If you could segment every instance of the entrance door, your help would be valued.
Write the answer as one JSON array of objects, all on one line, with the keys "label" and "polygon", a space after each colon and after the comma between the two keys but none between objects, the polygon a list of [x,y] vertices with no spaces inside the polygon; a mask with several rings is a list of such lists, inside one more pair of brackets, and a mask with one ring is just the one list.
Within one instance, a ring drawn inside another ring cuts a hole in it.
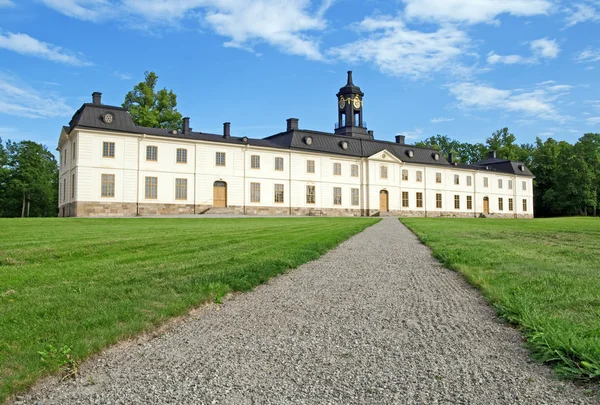
[{"label": "entrance door", "polygon": [[215,181],[213,188],[213,207],[227,207],[227,184],[222,181]]},{"label": "entrance door", "polygon": [[484,197],[483,202],[483,213],[485,214],[489,214],[489,199],[488,197]]},{"label": "entrance door", "polygon": [[380,212],[386,212],[389,210],[388,201],[388,191],[386,190],[381,190],[379,196],[380,194]]}]

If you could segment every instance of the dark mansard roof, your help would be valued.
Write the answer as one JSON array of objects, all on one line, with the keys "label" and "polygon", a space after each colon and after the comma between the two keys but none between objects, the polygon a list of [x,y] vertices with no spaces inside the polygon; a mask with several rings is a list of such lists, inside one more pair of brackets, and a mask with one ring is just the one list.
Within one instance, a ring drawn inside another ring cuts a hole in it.
[{"label": "dark mansard roof", "polygon": [[[371,156],[381,151],[386,150],[404,162],[422,164],[441,167],[455,167],[463,169],[486,171],[527,176],[534,176],[522,163],[493,158],[470,165],[455,163],[451,163],[435,149],[420,147],[399,143],[359,138],[318,131],[299,129],[294,126],[286,131],[261,139],[236,136],[226,137],[222,134],[213,134],[189,130],[185,132],[165,129],[136,126],[125,108],[101,104],[99,100],[94,103],[86,103],[75,113],[68,126],[63,127],[68,135],[74,128],[85,128],[118,132],[143,134],[173,139],[196,140],[238,145],[243,145],[247,144],[253,146],[331,154],[358,158]],[[111,114],[113,118],[111,123],[106,123],[103,118],[106,114]],[[342,143],[347,143],[345,150]],[[312,142],[306,142],[309,137]]]}]

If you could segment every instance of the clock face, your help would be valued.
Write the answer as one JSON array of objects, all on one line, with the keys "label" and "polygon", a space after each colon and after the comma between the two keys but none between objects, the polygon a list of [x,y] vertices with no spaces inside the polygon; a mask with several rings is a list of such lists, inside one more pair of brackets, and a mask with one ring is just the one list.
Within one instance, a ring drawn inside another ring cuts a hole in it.
[{"label": "clock face", "polygon": [[108,113],[103,116],[103,121],[108,124],[112,123],[113,119],[113,115]]},{"label": "clock face", "polygon": [[354,108],[356,108],[357,109],[361,107],[361,102],[359,98],[357,96],[353,101]]},{"label": "clock face", "polygon": [[342,98],[341,97],[338,103],[340,109],[343,109],[345,106],[345,100]]}]

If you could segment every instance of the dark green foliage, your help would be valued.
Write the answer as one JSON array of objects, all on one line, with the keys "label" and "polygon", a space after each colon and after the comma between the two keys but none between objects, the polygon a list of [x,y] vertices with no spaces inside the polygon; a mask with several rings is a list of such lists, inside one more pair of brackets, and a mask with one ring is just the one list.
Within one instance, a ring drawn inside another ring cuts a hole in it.
[{"label": "dark green foliage", "polygon": [[54,155],[44,146],[31,141],[22,141],[18,143],[7,141],[4,147],[0,139],[0,217],[16,217],[20,216],[41,217],[57,216],[58,182],[58,167]]},{"label": "dark green foliage", "polygon": [[166,87],[157,91],[155,89],[157,83],[158,77],[154,72],[145,72],[145,80],[136,85],[133,90],[127,93],[122,106],[128,110],[135,124],[141,126],[157,128],[182,129],[182,116],[175,107],[177,106],[177,97],[172,90],[167,91]]},{"label": "dark green foliage", "polygon": [[464,163],[472,163],[486,159],[488,150],[496,150],[498,158],[507,159],[525,163],[536,177],[534,181],[534,205],[535,215],[539,217],[550,216],[599,215],[600,193],[600,134],[588,133],[583,135],[576,144],[572,145],[564,141],[558,142],[551,138],[543,141],[537,137],[535,144],[517,144],[515,135],[511,133],[507,127],[494,132],[487,140],[485,145],[479,143],[473,144],[459,142],[446,136],[436,135],[417,143],[417,146],[428,146],[439,150],[446,156],[451,152],[455,153],[456,161]]},{"label": "dark green foliage", "polygon": [[600,283],[597,254],[600,243],[600,219],[579,217],[529,220],[507,219],[484,220],[478,219],[401,219],[404,223],[416,233],[422,241],[432,248],[434,254],[446,267],[461,272],[470,283],[478,287],[503,317],[523,330],[535,358],[554,366],[557,372],[563,376],[589,381],[600,381]]},{"label": "dark green foliage", "polygon": [[232,291],[246,291],[276,275],[318,257],[344,240],[378,221],[371,218],[307,218],[165,219],[155,218],[105,219],[0,219],[0,403],[10,394],[25,389],[40,376],[61,370],[67,375],[76,374],[78,362],[107,346],[160,324],[205,302],[220,302],[223,296]]}]

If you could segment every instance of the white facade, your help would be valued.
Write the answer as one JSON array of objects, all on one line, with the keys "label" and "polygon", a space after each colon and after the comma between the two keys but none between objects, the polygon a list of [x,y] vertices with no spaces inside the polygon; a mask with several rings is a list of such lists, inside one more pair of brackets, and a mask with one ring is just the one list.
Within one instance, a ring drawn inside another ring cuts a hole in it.
[{"label": "white facade", "polygon": [[[215,182],[225,182],[226,210],[238,213],[288,215],[383,215],[387,212],[398,215],[439,216],[477,216],[482,213],[494,217],[531,217],[533,213],[533,177],[501,173],[493,170],[469,169],[456,166],[419,164],[401,159],[385,149],[369,157],[352,157],[323,152],[273,148],[244,144],[225,143],[106,130],[75,127],[69,134],[64,129],[59,140],[60,162],[59,209],[62,216],[146,215],[155,214],[222,212],[223,208],[215,209]],[[146,179],[156,179],[156,195],[147,194]],[[104,156],[104,142],[114,143],[114,156]],[[177,163],[177,149],[185,149],[188,162]],[[147,160],[147,146],[156,147],[156,160]],[[114,175],[114,182],[103,187],[103,175]],[[217,165],[217,152],[225,155],[224,165]],[[259,156],[260,167],[252,167],[252,156]],[[314,186],[314,201],[308,193],[307,186]],[[308,170],[309,161],[314,161],[314,173]],[[283,186],[283,200],[275,193]],[[177,185],[186,184],[185,196]],[[283,159],[283,166],[276,166],[276,159]],[[338,175],[335,170],[338,163],[341,171]],[[261,190],[258,198],[256,183]],[[407,179],[401,178],[407,170]]]}]

